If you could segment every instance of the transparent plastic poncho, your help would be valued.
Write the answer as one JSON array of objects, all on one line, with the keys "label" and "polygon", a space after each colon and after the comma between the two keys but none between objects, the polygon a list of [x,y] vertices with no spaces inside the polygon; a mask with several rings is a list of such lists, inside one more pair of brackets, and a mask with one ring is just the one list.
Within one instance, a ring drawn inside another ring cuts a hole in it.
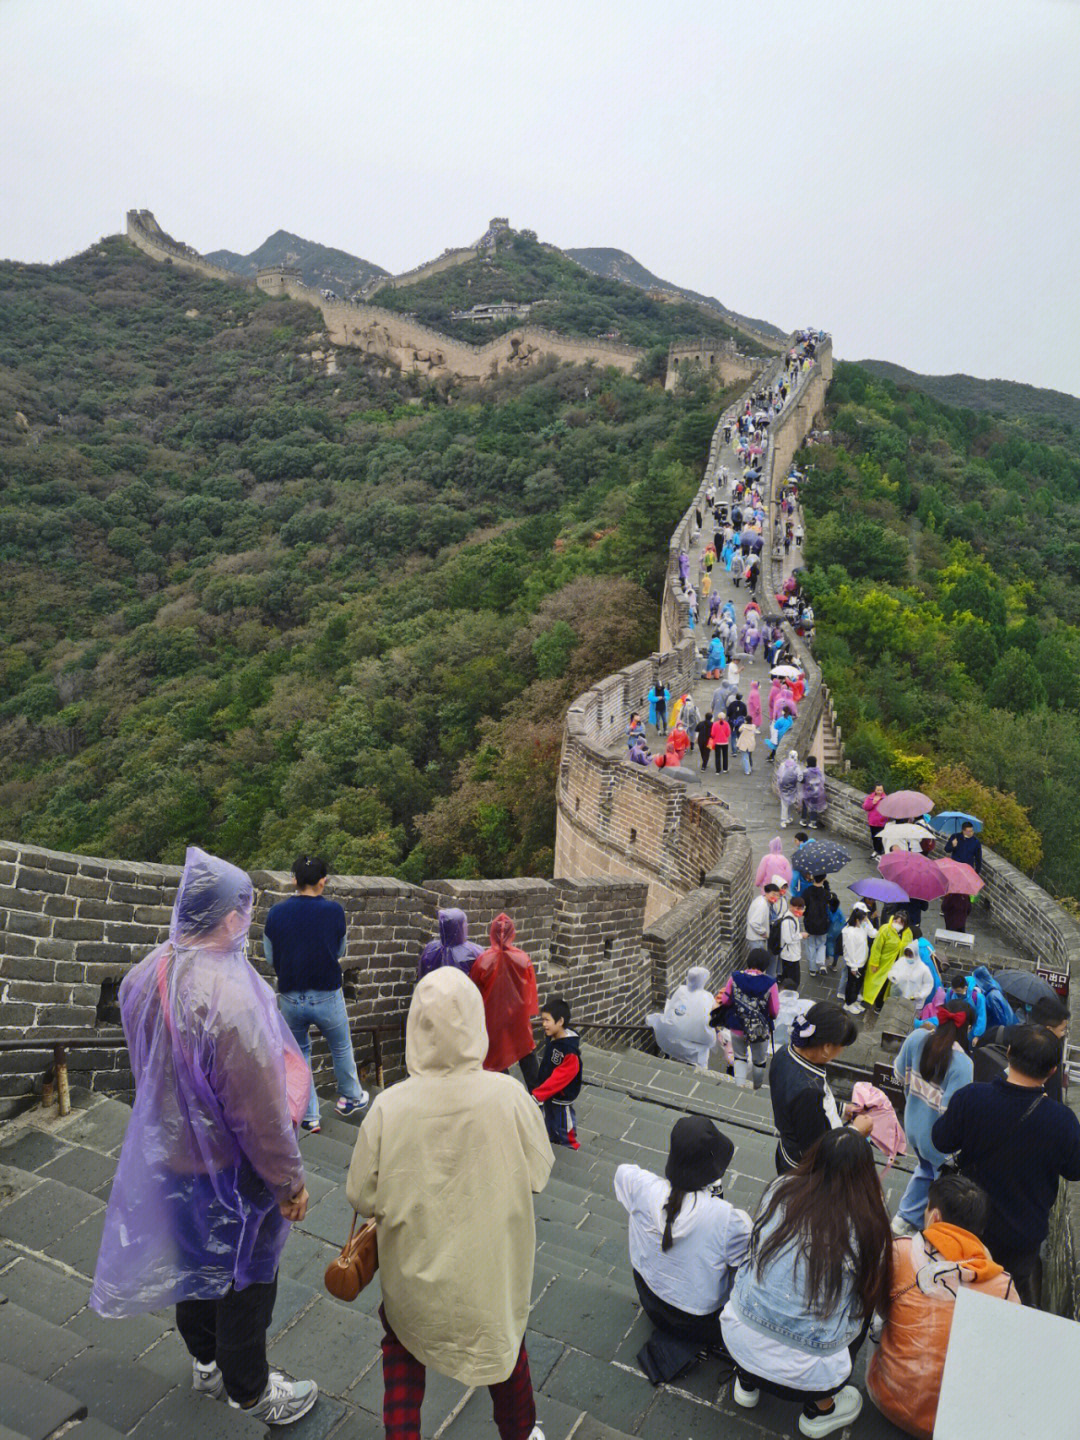
[{"label": "transparent plastic poncho", "polygon": [[447,965],[460,969],[468,976],[476,958],[481,952],[481,947],[468,939],[467,918],[463,910],[456,908],[449,908],[438,911],[439,936],[428,943],[422,952],[418,965],[417,980],[421,979],[434,970]]},{"label": "transparent plastic poncho", "polygon": [[245,959],[253,896],[251,880],[243,871],[191,847],[172,914],[170,938],[131,970],[120,987],[121,1014],[136,1086],[135,1101],[110,1197],[89,1305],[106,1317],[122,1317],[171,1305],[186,1298],[211,1298],[273,1279],[289,1228],[278,1207],[303,1187],[304,1173],[295,1130],[310,1091],[310,1073],[278,1010],[273,991]]},{"label": "transparent plastic poncho", "polygon": [[486,1070],[504,1071],[535,1049],[531,1020],[539,1011],[537,981],[530,957],[513,943],[517,934],[512,920],[502,912],[492,922],[490,929],[491,945],[473,963],[469,976],[481,992],[490,1045],[483,1065]]}]

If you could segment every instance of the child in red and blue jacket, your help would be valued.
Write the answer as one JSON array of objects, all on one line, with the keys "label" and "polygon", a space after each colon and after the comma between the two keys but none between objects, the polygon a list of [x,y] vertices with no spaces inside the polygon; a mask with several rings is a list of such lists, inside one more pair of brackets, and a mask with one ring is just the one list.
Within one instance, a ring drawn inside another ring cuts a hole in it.
[{"label": "child in red and blue jacket", "polygon": [[541,1021],[547,1041],[540,1064],[538,1083],[532,1092],[534,1100],[543,1107],[547,1131],[552,1144],[562,1144],[574,1149],[580,1148],[576,1133],[576,1123],[572,1103],[579,1095],[582,1082],[582,1067],[579,1036],[569,1027],[570,1007],[561,997],[550,997],[541,1013]]}]

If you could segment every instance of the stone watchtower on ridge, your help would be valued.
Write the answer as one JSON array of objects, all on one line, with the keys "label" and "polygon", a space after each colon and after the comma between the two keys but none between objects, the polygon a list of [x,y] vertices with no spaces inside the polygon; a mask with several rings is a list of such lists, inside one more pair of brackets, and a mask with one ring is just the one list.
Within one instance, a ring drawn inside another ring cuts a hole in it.
[{"label": "stone watchtower on ridge", "polygon": [[287,295],[289,284],[303,284],[302,273],[298,267],[281,264],[277,264],[260,268],[257,272],[256,284],[259,289],[270,295]]}]

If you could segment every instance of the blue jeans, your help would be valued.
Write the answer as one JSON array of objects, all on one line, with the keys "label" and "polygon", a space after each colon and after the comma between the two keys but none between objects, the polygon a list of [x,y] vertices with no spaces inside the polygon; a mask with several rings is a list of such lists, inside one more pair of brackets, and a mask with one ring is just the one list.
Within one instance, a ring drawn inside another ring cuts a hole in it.
[{"label": "blue jeans", "polygon": [[816,974],[825,969],[825,948],[827,936],[823,935],[807,935],[804,945],[809,970],[811,975]]},{"label": "blue jeans", "polygon": [[[334,1073],[339,1093],[346,1098],[360,1102],[365,1098],[360,1084],[349,1029],[349,1024],[342,989],[332,991],[285,992],[278,995],[281,1011],[310,1068],[311,1058],[310,1028],[313,1024],[329,1044]],[[319,1100],[313,1083],[305,1120],[317,1123],[319,1119]]]},{"label": "blue jeans", "polygon": [[900,1201],[897,1213],[904,1220],[922,1229],[928,1198],[929,1187],[937,1175],[938,1167],[932,1162],[923,1158],[912,1144],[911,1150],[918,1162],[916,1169],[911,1178]]}]

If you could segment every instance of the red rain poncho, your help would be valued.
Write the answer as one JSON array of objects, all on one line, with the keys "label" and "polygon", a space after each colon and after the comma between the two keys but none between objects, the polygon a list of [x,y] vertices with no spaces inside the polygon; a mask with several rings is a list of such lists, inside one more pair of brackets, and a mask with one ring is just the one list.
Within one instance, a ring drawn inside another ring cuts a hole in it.
[{"label": "red rain poncho", "polygon": [[163,1308],[188,1298],[219,1298],[230,1289],[273,1281],[289,1227],[278,1206],[301,1190],[305,1174],[294,1131],[310,1092],[311,1074],[277,1007],[274,993],[245,958],[253,898],[252,883],[244,872],[193,847],[189,848],[167,940],[128,972],[119,990],[122,1017],[137,1094],[110,1196],[90,1302],[97,1312],[112,1319]]},{"label": "red rain poncho", "polygon": [[470,975],[482,995],[490,1046],[483,1064],[488,1071],[504,1071],[536,1048],[530,1021],[539,1011],[536,976],[529,956],[513,944],[516,932],[512,920],[503,912],[492,921],[490,929],[491,946],[474,961]]}]

